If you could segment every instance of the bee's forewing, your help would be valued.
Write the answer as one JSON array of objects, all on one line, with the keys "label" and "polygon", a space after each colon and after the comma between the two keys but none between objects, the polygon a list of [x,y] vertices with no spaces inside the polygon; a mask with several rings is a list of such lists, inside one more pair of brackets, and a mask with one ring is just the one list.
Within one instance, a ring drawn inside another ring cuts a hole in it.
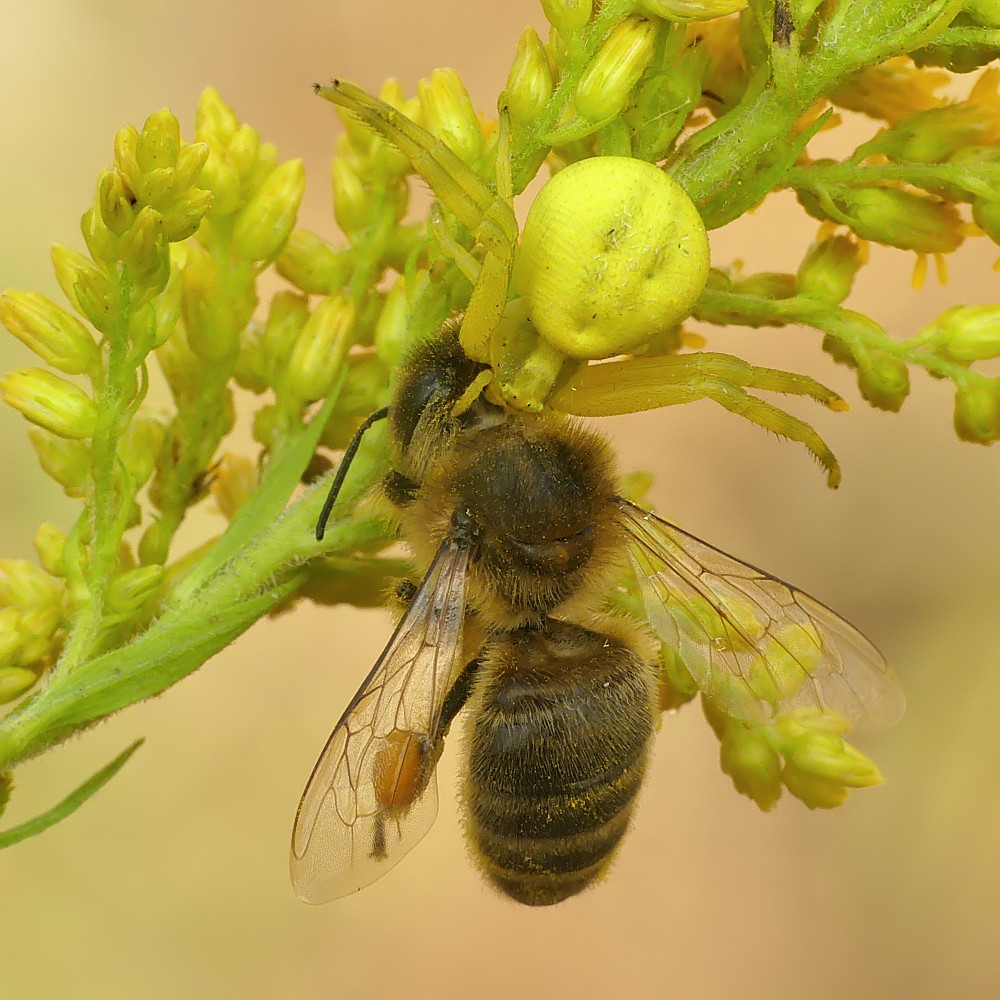
[{"label": "bee's forewing", "polygon": [[630,555],[652,629],[674,651],[706,697],[725,713],[748,720],[768,720],[790,709],[812,707],[835,710],[856,724],[888,725],[898,720],[904,708],[903,694],[894,671],[874,645],[850,623],[808,595],[758,569],[741,562],[624,499],[618,503],[631,540]]},{"label": "bee's forewing", "polygon": [[379,762],[394,751],[389,739],[395,734],[411,734],[428,747],[433,743],[444,699],[455,677],[461,643],[466,587],[467,549],[446,539],[388,645],[332,733],[313,770],[297,810],[292,834],[290,868],[293,886],[302,900],[315,904],[345,895],[372,883],[393,867],[428,831],[437,813],[437,795],[433,775],[417,799],[405,810],[388,810],[379,800],[377,786]]}]

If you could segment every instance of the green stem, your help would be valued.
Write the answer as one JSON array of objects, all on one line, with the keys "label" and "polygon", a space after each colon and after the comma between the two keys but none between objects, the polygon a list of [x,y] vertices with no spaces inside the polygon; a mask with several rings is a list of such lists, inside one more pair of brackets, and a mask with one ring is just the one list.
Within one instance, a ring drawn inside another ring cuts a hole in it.
[{"label": "green stem", "polygon": [[913,164],[870,166],[845,164],[792,167],[786,173],[784,181],[787,186],[816,192],[833,185],[852,187],[867,187],[888,183],[905,183],[928,189],[944,184],[957,186],[971,194],[994,200],[1000,181],[1000,164],[977,164],[974,168],[955,164]]}]

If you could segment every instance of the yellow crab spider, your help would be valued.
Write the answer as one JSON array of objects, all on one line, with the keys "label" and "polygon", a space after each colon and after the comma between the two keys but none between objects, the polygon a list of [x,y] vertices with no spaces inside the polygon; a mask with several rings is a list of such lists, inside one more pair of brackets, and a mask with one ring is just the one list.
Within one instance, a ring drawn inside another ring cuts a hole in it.
[{"label": "yellow crab spider", "polygon": [[753,365],[728,355],[708,352],[634,357],[595,365],[589,363],[639,351],[654,334],[677,326],[690,312],[706,284],[709,268],[708,240],[698,211],[677,182],[651,163],[624,157],[597,157],[575,162],[554,175],[535,198],[521,233],[513,211],[509,123],[501,95],[494,190],[438,138],[389,105],[351,83],[336,81],[316,92],[355,116],[403,152],[443,205],[457,218],[481,247],[481,260],[446,236],[439,218],[434,228],[440,244],[474,286],[461,322],[460,339],[465,352],[491,369],[473,388],[512,408],[537,412],[544,406],[580,416],[610,415],[708,399],[776,434],[802,443],[826,470],[829,486],[839,485],[840,469],[830,449],[809,425],[746,391],[750,389],[809,396],[838,411],[847,405],[839,396],[809,377]]}]

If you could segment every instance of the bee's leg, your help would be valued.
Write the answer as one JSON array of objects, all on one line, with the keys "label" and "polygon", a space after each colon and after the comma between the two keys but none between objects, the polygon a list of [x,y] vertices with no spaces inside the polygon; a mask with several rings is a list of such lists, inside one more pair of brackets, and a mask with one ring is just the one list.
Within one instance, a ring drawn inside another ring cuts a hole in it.
[{"label": "bee's leg", "polygon": [[419,484],[393,469],[385,477],[382,484],[383,492],[385,496],[393,506],[401,508],[409,506],[413,501],[419,488]]},{"label": "bee's leg", "polygon": [[436,741],[442,743],[453,720],[465,705],[471,695],[481,668],[481,659],[477,656],[466,665],[453,684],[444,701],[437,729]]},{"label": "bee's leg", "polygon": [[840,466],[831,450],[810,425],[744,390],[749,388],[810,397],[835,410],[846,410],[847,404],[840,396],[809,377],[773,369],[757,367],[729,355],[697,351],[693,354],[640,357],[583,368],[549,400],[549,406],[556,410],[581,416],[601,416],[647,410],[706,398],[778,435],[801,443],[813,454],[827,473],[828,484],[833,488],[840,484]]}]

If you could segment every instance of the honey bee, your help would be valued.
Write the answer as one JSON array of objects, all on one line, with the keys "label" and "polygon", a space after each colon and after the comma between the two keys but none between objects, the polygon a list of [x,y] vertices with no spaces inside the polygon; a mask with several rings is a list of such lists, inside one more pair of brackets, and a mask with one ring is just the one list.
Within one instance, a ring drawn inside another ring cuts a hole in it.
[{"label": "honey bee", "polygon": [[[438,808],[434,772],[449,728],[461,709],[468,706],[462,799],[470,848],[488,881],[519,903],[545,906],[568,898],[601,878],[630,823],[660,715],[658,641],[673,650],[713,705],[737,718],[765,720],[802,705],[836,709],[852,721],[887,724],[903,710],[900,690],[889,664],[859,631],[810,596],[721,552],[618,495],[612,450],[603,437],[559,412],[517,413],[492,402],[479,390],[486,367],[463,354],[454,320],[413,350],[401,367],[390,406],[371,419],[388,418],[393,468],[381,487],[424,574],[385,650],[336,725],[312,772],[295,816],[289,867],[299,897],[315,904],[356,891],[389,871],[429,830]],[[630,562],[642,597],[650,631],[600,608]],[[320,538],[354,448],[343,462],[316,531]]]}]

